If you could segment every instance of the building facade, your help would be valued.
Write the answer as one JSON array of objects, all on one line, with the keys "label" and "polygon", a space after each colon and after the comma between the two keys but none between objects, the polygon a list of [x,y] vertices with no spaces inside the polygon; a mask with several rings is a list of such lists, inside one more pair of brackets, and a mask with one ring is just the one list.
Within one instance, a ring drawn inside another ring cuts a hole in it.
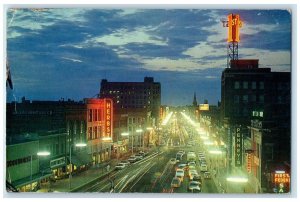
[{"label": "building facade", "polygon": [[[283,147],[279,150],[287,152],[283,155],[285,159],[290,159],[290,149],[291,145],[289,141],[291,136],[290,129],[290,72],[271,72],[271,68],[259,68],[258,60],[235,60],[231,62],[230,68],[225,69],[222,73],[221,98],[221,121],[224,127],[222,130],[227,147],[227,156],[229,169],[228,173],[249,173],[250,158],[251,156],[251,163],[258,164],[258,171],[254,173],[256,180],[255,184],[258,184],[257,180],[261,182],[262,170],[262,163],[261,154],[265,154],[264,147],[261,142],[269,142],[264,138],[258,138],[250,128],[254,110],[262,113],[264,118],[268,122],[272,122],[279,127],[286,128],[280,132],[284,140],[284,144],[278,143]],[[257,192],[261,192],[261,184],[259,188],[252,188]],[[272,134],[275,134],[274,128],[273,130]],[[255,155],[251,152],[256,151]],[[281,101],[281,105],[277,104]],[[278,157],[283,154],[278,154]],[[276,142],[274,135],[274,142]]]}]

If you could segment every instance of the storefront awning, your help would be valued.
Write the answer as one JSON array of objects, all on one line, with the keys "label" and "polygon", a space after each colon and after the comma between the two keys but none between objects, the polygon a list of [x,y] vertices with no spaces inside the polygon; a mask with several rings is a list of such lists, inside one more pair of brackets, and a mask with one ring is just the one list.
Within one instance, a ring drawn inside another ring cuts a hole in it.
[{"label": "storefront awning", "polygon": [[32,175],[32,179],[31,176],[25,177],[27,178],[22,178],[22,179],[11,182],[11,183],[14,187],[19,188],[25,185],[30,184],[34,182],[36,182],[49,177],[53,175],[53,173],[40,173]]}]

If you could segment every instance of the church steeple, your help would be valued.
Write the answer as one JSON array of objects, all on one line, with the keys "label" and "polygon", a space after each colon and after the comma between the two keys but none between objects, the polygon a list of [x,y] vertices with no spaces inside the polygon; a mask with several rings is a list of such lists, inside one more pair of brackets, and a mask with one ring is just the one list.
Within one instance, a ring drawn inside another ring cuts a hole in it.
[{"label": "church steeple", "polygon": [[195,107],[197,107],[198,106],[196,97],[196,93],[194,92],[193,105]]}]

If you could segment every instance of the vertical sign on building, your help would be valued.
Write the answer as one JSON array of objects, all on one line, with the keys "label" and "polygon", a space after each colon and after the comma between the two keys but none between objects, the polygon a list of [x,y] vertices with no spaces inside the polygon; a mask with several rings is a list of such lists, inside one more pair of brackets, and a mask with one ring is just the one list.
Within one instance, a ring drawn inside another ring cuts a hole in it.
[{"label": "vertical sign on building", "polygon": [[112,137],[112,115],[113,117],[112,108],[112,100],[108,99],[105,99],[105,137],[110,138],[108,137]]},{"label": "vertical sign on building", "polygon": [[235,138],[235,166],[237,167],[241,167],[242,165],[242,156],[243,140],[241,131],[241,127],[237,127],[236,129]]},{"label": "vertical sign on building", "polygon": [[250,153],[248,153],[246,154],[247,158],[247,172],[250,173],[251,173],[252,161],[252,154]]}]

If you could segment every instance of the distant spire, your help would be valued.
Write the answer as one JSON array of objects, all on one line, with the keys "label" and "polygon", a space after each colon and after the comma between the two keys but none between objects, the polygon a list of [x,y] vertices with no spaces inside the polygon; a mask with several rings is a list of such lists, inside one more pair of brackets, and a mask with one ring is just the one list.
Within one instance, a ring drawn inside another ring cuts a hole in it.
[{"label": "distant spire", "polygon": [[194,92],[193,105],[195,107],[197,107],[198,106],[196,97],[196,93]]}]

